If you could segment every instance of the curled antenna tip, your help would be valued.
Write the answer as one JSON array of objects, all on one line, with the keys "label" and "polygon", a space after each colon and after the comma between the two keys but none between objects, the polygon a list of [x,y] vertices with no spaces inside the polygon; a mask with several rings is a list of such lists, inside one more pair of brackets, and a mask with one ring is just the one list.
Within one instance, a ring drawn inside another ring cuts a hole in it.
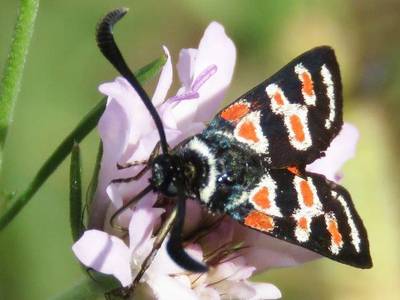
[{"label": "curled antenna tip", "polygon": [[129,10],[128,8],[124,7],[120,8],[118,8],[111,11],[106,14],[100,21],[97,27],[97,37],[106,31],[110,31],[115,24],[126,15]]},{"label": "curled antenna tip", "polygon": [[149,97],[132,72],[126,63],[114,39],[113,30],[114,25],[129,11],[124,7],[111,11],[102,18],[97,26],[96,35],[96,41],[99,48],[102,53],[122,76],[126,78],[131,85],[138,93],[140,97],[152,116],[160,136],[160,140],[162,147],[163,153],[168,153],[168,144],[165,135],[162,122],[158,114]]},{"label": "curled antenna tip", "polygon": [[111,11],[106,14],[99,22],[96,29],[96,41],[99,48],[105,57],[114,65],[115,60],[119,61],[123,60],[122,56],[119,52],[118,48],[115,43],[113,35],[113,28],[115,24],[125,16],[128,11],[128,8],[121,7],[123,8],[118,8]]}]

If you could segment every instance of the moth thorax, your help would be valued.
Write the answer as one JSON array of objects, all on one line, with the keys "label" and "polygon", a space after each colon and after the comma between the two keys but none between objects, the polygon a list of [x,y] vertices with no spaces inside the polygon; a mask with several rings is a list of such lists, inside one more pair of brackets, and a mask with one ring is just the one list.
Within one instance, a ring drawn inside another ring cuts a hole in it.
[{"label": "moth thorax", "polygon": [[155,158],[152,164],[152,176],[150,180],[151,183],[155,189],[164,195],[168,197],[173,197],[177,196],[180,188],[184,188],[184,178],[183,165],[182,161],[179,156],[167,154],[162,154]]}]

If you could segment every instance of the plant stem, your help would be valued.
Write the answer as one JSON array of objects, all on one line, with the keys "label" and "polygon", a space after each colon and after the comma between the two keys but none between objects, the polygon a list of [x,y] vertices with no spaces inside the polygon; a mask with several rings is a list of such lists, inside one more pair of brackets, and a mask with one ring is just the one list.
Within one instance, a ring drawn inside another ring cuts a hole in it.
[{"label": "plant stem", "polygon": [[82,222],[82,190],[81,169],[81,165],[80,148],[77,142],[73,147],[71,152],[70,175],[70,222],[73,240],[74,242],[78,240],[81,236],[85,230],[84,226]]},{"label": "plant stem", "polygon": [[2,168],[4,147],[9,126],[12,121],[12,117],[16,100],[19,92],[24,68],[28,51],[39,6],[39,0],[19,0],[19,10],[13,37],[4,71],[2,80],[0,84],[0,173]]},{"label": "plant stem", "polygon": [[10,206],[5,209],[3,214],[0,217],[0,230],[4,228],[17,214],[28,202],[42,185],[70,153],[75,142],[78,143],[82,141],[92,130],[97,124],[99,119],[104,111],[106,106],[106,100],[104,97],[83,119],[77,126],[64,140],[47,160],[39,170],[26,190],[13,201]]},{"label": "plant stem", "polygon": [[75,285],[69,288],[63,292],[54,297],[50,298],[52,300],[79,300],[100,299],[104,299],[104,294],[118,287],[119,283],[111,276],[105,276],[96,281],[91,278],[87,277],[82,279]]}]

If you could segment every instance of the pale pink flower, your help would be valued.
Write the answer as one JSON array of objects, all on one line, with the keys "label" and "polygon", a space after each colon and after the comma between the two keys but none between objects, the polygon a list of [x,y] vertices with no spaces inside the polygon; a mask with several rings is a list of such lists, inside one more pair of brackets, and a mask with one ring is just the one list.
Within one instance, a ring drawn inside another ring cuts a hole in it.
[{"label": "pale pink flower", "polygon": [[[229,299],[277,299],[281,297],[280,291],[273,285],[265,283],[254,283],[247,280],[255,272],[255,267],[246,265],[244,257],[227,256],[223,261],[211,267],[209,273],[199,274],[188,273],[178,266],[171,260],[166,250],[166,242],[164,242],[151,265],[141,280],[149,286],[154,297],[158,299],[198,299],[217,300],[222,298]],[[128,241],[96,229],[86,231],[79,241],[74,244],[73,251],[83,264],[103,273],[115,276],[125,287],[130,285],[140,269],[141,265],[151,250],[155,239],[152,235],[154,229],[160,221],[160,216],[165,210],[153,207],[154,203],[147,201],[141,201],[142,203],[134,208],[131,217]],[[225,248],[220,248],[220,244],[226,244],[230,242],[232,235],[220,236],[221,230],[216,230],[199,243],[213,253],[223,252]],[[200,261],[204,259],[202,249],[199,244],[190,244],[184,248],[192,257]],[[210,243],[217,239],[221,243],[210,248]],[[226,227],[221,224],[220,228]]]},{"label": "pale pink flower", "polygon": [[356,147],[359,137],[359,133],[356,127],[348,123],[344,123],[341,131],[337,137],[333,140],[330,146],[325,153],[326,154],[323,158],[318,159],[311,164],[306,167],[307,171],[323,174],[328,179],[337,182],[341,180],[342,176],[341,170],[345,162],[355,156]]},{"label": "pale pink flower", "polygon": [[[153,208],[154,203],[147,201],[141,201],[141,205],[135,207],[131,215],[131,219],[129,225],[129,234],[126,240],[117,237],[103,231],[95,229],[87,230],[81,238],[73,245],[73,251],[83,264],[103,273],[113,275],[121,282],[122,286],[129,286],[139,271],[142,263],[149,254],[153,246],[154,241],[153,232],[154,228],[160,223],[160,217],[164,210],[159,208]],[[159,299],[177,299],[176,297],[184,297],[184,299],[197,299],[193,290],[189,288],[179,280],[175,276],[185,276],[185,271],[178,266],[169,258],[164,243],[158,253],[153,262],[142,278],[142,282],[146,282],[151,288],[154,295]],[[191,245],[185,249],[192,256],[201,259],[201,252],[194,246]]]},{"label": "pale pink flower", "polygon": [[[148,184],[149,172],[139,180],[120,184],[109,184],[113,179],[130,177],[138,173],[143,165],[119,170],[116,165],[148,159],[159,139],[153,120],[136,92],[124,78],[119,77],[115,81],[103,84],[98,89],[108,97],[107,107],[99,123],[99,131],[103,144],[103,154],[98,185],[89,216],[89,229],[73,247],[74,253],[83,264],[100,272],[113,275],[125,286],[129,286],[154,243],[153,231],[159,226],[164,209],[153,207],[158,196],[150,191],[136,206],[126,210],[118,219],[119,225],[129,228],[129,235],[124,237],[110,227],[109,222],[112,214]],[[191,256],[200,261],[205,260],[212,265],[207,274],[193,274],[181,269],[169,257],[163,244],[151,266],[140,281],[151,287],[154,298],[159,299],[276,299],[281,297],[280,291],[272,284],[262,283],[253,283],[248,280],[252,274],[272,267],[297,265],[320,256],[314,253],[247,228],[226,217],[220,225],[203,238],[185,247]],[[174,97],[166,98],[172,82],[172,62],[167,48],[163,47],[167,60],[163,68],[152,100],[163,121],[168,142],[172,147],[188,137],[200,132],[205,128],[205,124],[217,112],[233,74],[236,56],[235,47],[220,24],[213,22],[207,27],[198,49],[181,49],[177,66],[179,78],[182,85]],[[307,169],[335,179],[341,166],[354,150],[357,133],[347,124],[327,152],[327,156],[310,165]],[[185,233],[195,233],[207,214],[197,202],[188,200],[188,213],[185,224]],[[215,255],[233,247],[239,243],[245,245],[229,255],[221,257]],[[352,149],[344,149],[340,152],[334,149],[348,146]]]},{"label": "pale pink flower", "polygon": [[142,200],[142,205],[135,207],[131,215],[131,220],[129,224],[129,234],[127,242],[117,237],[96,229],[88,230],[83,235],[73,246],[73,251],[84,265],[88,266],[100,272],[113,275],[120,281],[123,286],[127,286],[131,284],[134,277],[139,270],[141,264],[150,251],[153,245],[152,233],[155,226],[160,220],[158,219],[165,210],[158,208],[153,208],[154,202],[144,201],[144,206]]}]

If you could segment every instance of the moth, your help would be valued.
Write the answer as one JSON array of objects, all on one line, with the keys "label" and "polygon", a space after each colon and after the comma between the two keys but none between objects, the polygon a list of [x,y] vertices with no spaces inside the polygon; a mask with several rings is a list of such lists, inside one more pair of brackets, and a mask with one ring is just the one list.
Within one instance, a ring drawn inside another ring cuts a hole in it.
[{"label": "moth", "polygon": [[239,223],[268,235],[308,249],[336,261],[359,268],[372,268],[366,229],[352,202],[350,194],[344,187],[328,180],[324,176],[306,171],[305,166],[322,156],[342,127],[342,87],[339,67],[333,50],[327,46],[318,47],[304,53],[293,60],[272,76],[221,110],[210,122],[204,131],[188,139],[170,151],[161,120],[148,96],[125,62],[114,40],[112,33],[113,25],[126,14],[126,9],[117,9],[106,16],[99,25],[97,32],[97,43],[103,54],[137,91],[153,118],[159,133],[162,153],[150,158],[147,165],[153,172],[149,184],[138,196],[154,191],[177,202],[177,214],[167,246],[171,258],[185,269],[196,272],[204,272],[208,267],[191,258],[183,249],[181,236],[185,211],[185,199],[190,198],[197,199],[213,213],[228,215]]}]

